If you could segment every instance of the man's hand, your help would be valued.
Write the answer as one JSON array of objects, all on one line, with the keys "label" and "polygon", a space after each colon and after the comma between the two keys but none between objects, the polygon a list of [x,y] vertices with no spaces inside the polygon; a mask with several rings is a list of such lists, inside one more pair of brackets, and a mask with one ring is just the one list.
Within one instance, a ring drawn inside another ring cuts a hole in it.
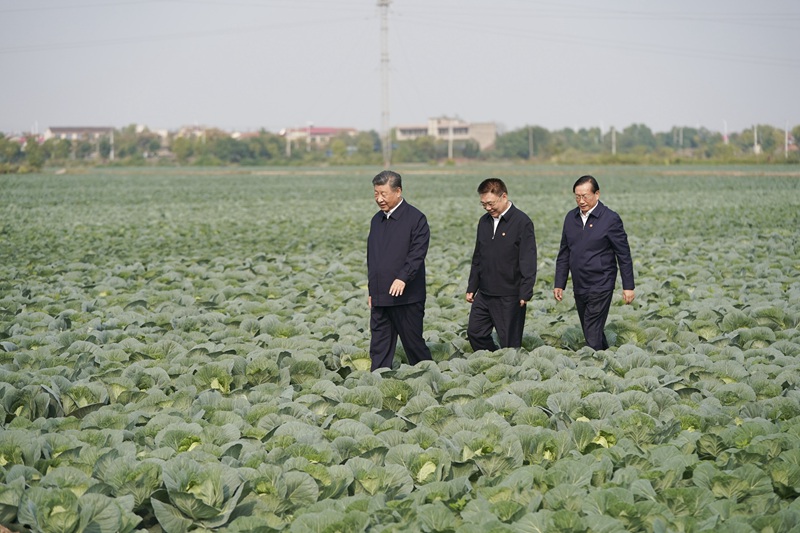
[{"label": "man's hand", "polygon": [[520,306],[521,308],[526,306],[527,302],[524,300],[520,300]]},{"label": "man's hand", "polygon": [[562,301],[563,297],[563,289],[561,288],[554,288],[553,292],[555,300],[559,302]]},{"label": "man's hand", "polygon": [[472,303],[474,302],[474,293],[466,293],[466,295],[465,297],[467,302]]},{"label": "man's hand", "polygon": [[399,279],[395,279],[391,286],[390,285],[389,294],[394,297],[399,296],[403,294],[406,283]]},{"label": "man's hand", "polygon": [[629,304],[633,301],[635,297],[634,290],[623,290],[623,300],[625,304]]},{"label": "man's hand", "polygon": [[368,296],[368,307],[371,308],[372,306],[371,300],[371,296]]}]

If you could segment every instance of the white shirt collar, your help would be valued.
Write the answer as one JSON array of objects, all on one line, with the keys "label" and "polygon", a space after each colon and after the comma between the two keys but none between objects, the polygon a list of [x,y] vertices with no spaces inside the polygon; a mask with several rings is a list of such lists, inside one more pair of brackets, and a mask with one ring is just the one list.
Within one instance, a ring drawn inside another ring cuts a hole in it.
[{"label": "white shirt collar", "polygon": [[584,224],[585,225],[587,220],[588,220],[589,215],[596,209],[599,204],[599,201],[596,205],[589,210],[585,214],[579,210],[579,213]]},{"label": "white shirt collar", "polygon": [[509,204],[506,210],[497,217],[492,217],[493,225],[493,238],[502,217],[507,214],[510,209],[512,205],[510,201],[509,200]]},{"label": "white shirt collar", "polygon": [[386,218],[389,218],[398,207],[403,203],[404,199],[401,198],[400,202],[393,208],[389,211],[386,214]]},{"label": "white shirt collar", "polygon": [[506,210],[495,218],[493,217],[496,221],[500,221],[498,220],[507,214],[513,204],[509,200],[509,204]]}]

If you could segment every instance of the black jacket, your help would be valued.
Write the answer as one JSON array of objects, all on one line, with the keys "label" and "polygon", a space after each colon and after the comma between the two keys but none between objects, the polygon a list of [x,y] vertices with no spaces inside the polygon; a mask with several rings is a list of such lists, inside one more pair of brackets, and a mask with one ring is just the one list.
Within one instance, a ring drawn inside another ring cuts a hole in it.
[{"label": "black jacket", "polygon": [[488,296],[515,296],[522,300],[529,301],[532,297],[537,271],[537,250],[533,223],[527,215],[512,204],[507,213],[501,217],[496,232],[493,232],[493,219],[487,212],[478,221],[476,242],[466,293],[475,293],[479,291]]},{"label": "black jacket", "polygon": [[[426,297],[425,274],[425,259],[429,245],[430,231],[425,215],[404,200],[396,209],[388,219],[381,210],[372,218],[367,247],[368,289],[374,307],[401,305],[425,301]],[[389,294],[389,289],[395,278],[405,282],[406,286],[402,295],[394,297]]]},{"label": "black jacket", "polygon": [[605,206],[602,202],[598,202],[584,226],[581,219],[579,207],[572,210],[565,217],[560,248],[556,262],[554,287],[564,289],[570,272],[571,273],[574,293],[579,294],[610,291],[614,290],[619,265],[623,289],[634,290],[634,279],[633,266],[627,236],[621,219],[618,214]]}]

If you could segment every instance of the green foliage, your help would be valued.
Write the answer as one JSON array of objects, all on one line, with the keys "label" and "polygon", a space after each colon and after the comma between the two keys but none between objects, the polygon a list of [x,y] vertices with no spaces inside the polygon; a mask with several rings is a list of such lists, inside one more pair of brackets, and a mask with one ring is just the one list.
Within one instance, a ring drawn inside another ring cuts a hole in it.
[{"label": "green foliage", "polygon": [[[523,161],[597,166],[627,164],[650,165],[701,163],[732,164],[797,164],[800,160],[797,151],[784,153],[784,131],[767,125],[758,125],[758,148],[754,147],[754,131],[749,128],[726,138],[707,129],[676,126],[665,132],[654,133],[645,124],[632,124],[619,131],[602,131],[598,128],[549,130],[531,125],[498,134],[493,146],[482,151],[477,141],[470,139],[451,142],[424,135],[412,140],[393,141],[393,164],[440,162],[452,165],[458,160]],[[251,167],[259,165],[381,165],[383,161],[381,139],[376,131],[341,133],[320,144],[287,140],[283,133],[277,134],[263,130],[251,133],[230,133],[214,128],[176,131],[164,136],[135,125],[130,125],[98,137],[88,136],[73,140],[51,138],[44,142],[34,136],[18,139],[7,138],[0,134],[0,173],[27,173],[39,171],[45,165],[70,167],[101,164],[136,166],[154,164],[208,166],[238,166]],[[800,126],[795,126],[792,135],[797,140]]]},{"label": "green foliage", "polygon": [[[455,167],[402,167],[406,198],[427,213],[432,229],[424,335],[436,359],[410,368],[399,349],[394,368],[370,373],[368,308],[362,237],[375,208],[368,195],[374,168],[298,168],[294,170],[112,169],[75,174],[0,177],[5,209],[0,212],[0,497],[0,522],[15,529],[81,531],[308,531],[790,531],[798,524],[800,486],[799,295],[795,220],[785,214],[800,211],[795,174],[754,168],[616,167],[599,176],[607,203],[623,214],[633,250],[637,278],[636,301],[623,307],[615,294],[607,329],[611,349],[598,352],[585,348],[569,290],[560,304],[552,300],[552,271],[563,214],[573,206],[569,186],[585,169],[576,167],[480,166]],[[472,353],[463,333],[470,306],[462,297],[479,209],[473,188],[486,175],[503,175],[517,204],[533,213],[540,247],[540,275],[528,310],[523,348]],[[593,131],[551,134],[553,154],[566,155],[572,143],[592,143]],[[239,142],[272,161],[285,155],[267,134]],[[240,150],[227,141],[209,139],[186,152],[187,161],[210,156],[209,145]],[[718,213],[720,204],[737,214],[737,232]],[[702,146],[704,133],[684,131],[684,141]],[[333,158],[349,158],[354,152],[339,145]],[[516,140],[527,149],[527,131]],[[627,132],[648,139],[646,129]],[[359,139],[368,152],[373,139]]]},{"label": "green foliage", "polygon": [[133,500],[130,496],[114,499],[98,494],[85,494],[77,497],[72,491],[66,489],[34,487],[22,494],[18,515],[19,523],[38,531],[65,533],[85,531],[95,531],[99,533],[128,533],[134,531],[141,518],[132,512]]},{"label": "green foliage", "polygon": [[234,470],[215,462],[201,463],[179,454],[175,459],[165,463],[162,472],[166,495],[156,493],[151,501],[155,515],[163,529],[168,532],[185,531],[199,527],[210,528],[220,527],[228,521],[242,494],[245,484]]}]

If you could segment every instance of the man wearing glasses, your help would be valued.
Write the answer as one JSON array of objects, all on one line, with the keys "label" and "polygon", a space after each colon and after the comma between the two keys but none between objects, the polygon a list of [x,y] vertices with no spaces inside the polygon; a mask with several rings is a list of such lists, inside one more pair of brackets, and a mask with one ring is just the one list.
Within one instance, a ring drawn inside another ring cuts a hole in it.
[{"label": "man wearing glasses", "polygon": [[603,330],[609,311],[615,286],[618,264],[622,280],[624,304],[630,304],[634,298],[634,281],[633,266],[627,236],[620,216],[600,202],[599,185],[594,177],[587,175],[578,178],[573,187],[577,208],[567,214],[564,222],[560,247],[556,262],[554,285],[554,298],[561,302],[568,277],[571,272],[576,306],[587,345],[595,350],[603,350],[609,347]]},{"label": "man wearing glasses", "polygon": [[537,250],[533,223],[530,218],[510,201],[505,183],[501,179],[490,178],[483,181],[477,189],[481,205],[486,212],[479,220],[476,241],[465,299],[472,304],[468,322],[467,335],[473,351],[484,350],[495,351],[498,347],[492,337],[492,329],[496,330],[501,347],[521,347],[527,302],[532,298],[537,271]]}]

